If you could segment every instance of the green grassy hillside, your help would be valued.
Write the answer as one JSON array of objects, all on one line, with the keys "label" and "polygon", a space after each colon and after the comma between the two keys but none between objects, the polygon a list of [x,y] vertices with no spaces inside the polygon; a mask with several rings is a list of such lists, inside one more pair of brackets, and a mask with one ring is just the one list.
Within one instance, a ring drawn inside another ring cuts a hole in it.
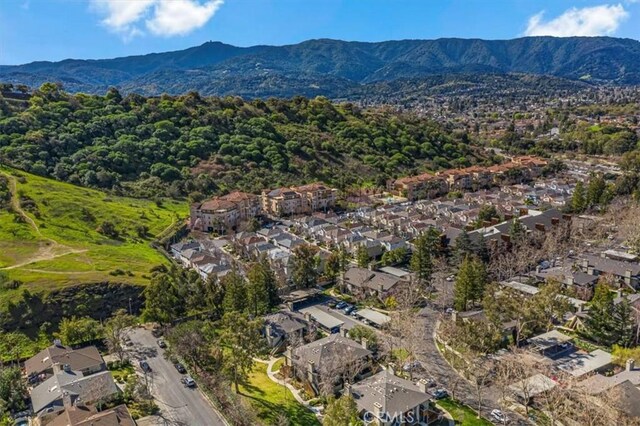
[{"label": "green grassy hillside", "polygon": [[[10,278],[22,282],[21,288],[32,290],[49,290],[77,284],[108,281],[132,284],[145,284],[151,267],[167,260],[148,244],[151,240],[173,224],[185,218],[188,213],[187,204],[171,201],[160,202],[112,196],[100,191],[79,187],[6,168],[0,167],[0,176],[4,176],[13,198],[0,211],[0,270]],[[107,236],[97,231],[106,222],[113,224],[118,235]]]}]

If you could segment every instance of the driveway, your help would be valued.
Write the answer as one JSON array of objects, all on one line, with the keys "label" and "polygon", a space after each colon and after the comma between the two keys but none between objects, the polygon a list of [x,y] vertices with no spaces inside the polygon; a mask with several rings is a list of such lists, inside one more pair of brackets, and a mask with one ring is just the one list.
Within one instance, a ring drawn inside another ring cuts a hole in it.
[{"label": "driveway", "polygon": [[[151,392],[160,410],[160,415],[147,420],[148,424],[186,426],[223,426],[227,424],[210,404],[198,388],[185,388],[180,381],[182,376],[169,361],[164,358],[164,350],[157,346],[156,339],[149,330],[142,328],[135,328],[128,333],[132,343],[128,353],[137,370],[142,376],[142,380],[147,380]],[[138,367],[139,363],[143,359],[147,361],[152,371],[145,376]]]}]

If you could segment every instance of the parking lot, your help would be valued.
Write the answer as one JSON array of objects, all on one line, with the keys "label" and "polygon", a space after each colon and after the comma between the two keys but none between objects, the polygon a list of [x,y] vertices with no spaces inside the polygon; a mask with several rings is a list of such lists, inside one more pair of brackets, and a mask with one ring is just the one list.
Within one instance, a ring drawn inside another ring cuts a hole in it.
[{"label": "parking lot", "polygon": [[[156,425],[215,426],[227,424],[210,404],[202,393],[197,387],[187,387],[181,381],[184,376],[178,372],[172,363],[164,357],[164,350],[157,345],[157,338],[152,335],[151,331],[143,328],[135,328],[128,333],[132,343],[128,352],[131,359],[142,379],[148,382],[150,390],[160,410],[160,415],[145,419],[144,425]],[[146,374],[140,366],[141,361],[147,362],[150,369]]]}]

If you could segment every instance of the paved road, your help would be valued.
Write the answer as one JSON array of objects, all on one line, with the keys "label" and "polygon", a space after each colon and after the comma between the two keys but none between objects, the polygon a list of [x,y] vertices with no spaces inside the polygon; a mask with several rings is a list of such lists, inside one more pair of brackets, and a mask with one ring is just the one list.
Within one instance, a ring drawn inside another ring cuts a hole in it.
[{"label": "paved road", "polygon": [[[419,359],[427,374],[437,382],[437,387],[442,387],[447,389],[450,393],[455,384],[455,397],[471,407],[477,408],[478,404],[475,389],[466,381],[461,379],[460,375],[455,371],[443,357],[438,350],[433,339],[433,335],[436,323],[441,314],[429,306],[421,310],[420,318],[424,321],[425,339],[425,345],[424,352],[420,354]],[[500,396],[499,391],[491,387],[487,387],[481,392],[483,409],[482,407],[481,413],[485,418],[490,419],[490,412],[494,409],[501,409],[499,402]],[[507,417],[509,418],[508,425],[526,425],[530,424],[524,418],[513,412],[507,412]]]},{"label": "paved road", "polygon": [[197,388],[193,389],[184,387],[180,381],[182,376],[169,361],[164,358],[164,350],[157,346],[156,339],[149,330],[142,328],[135,328],[128,333],[133,344],[128,353],[139,372],[138,361],[145,359],[150,365],[152,372],[146,375],[150,389],[161,411],[157,424],[181,426],[224,426],[225,423]]}]

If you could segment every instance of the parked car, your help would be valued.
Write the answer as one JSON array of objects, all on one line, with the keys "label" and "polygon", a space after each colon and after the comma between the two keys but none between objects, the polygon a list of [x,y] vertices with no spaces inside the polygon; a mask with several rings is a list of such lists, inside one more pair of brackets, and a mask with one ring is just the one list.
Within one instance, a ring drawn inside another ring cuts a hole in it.
[{"label": "parked car", "polygon": [[158,346],[161,348],[165,348],[167,347],[166,343],[163,339],[159,339],[157,342]]},{"label": "parked car", "polygon": [[328,307],[332,308],[336,308],[336,307],[338,303],[334,300],[330,300],[327,304]]},{"label": "parked car", "polygon": [[338,302],[335,307],[337,309],[342,309],[349,305],[348,304],[347,302],[341,301],[342,302]]},{"label": "parked car", "polygon": [[434,391],[433,394],[434,399],[439,400],[448,397],[448,394],[446,390],[442,389],[438,389]]},{"label": "parked car", "polygon": [[420,370],[422,368],[422,364],[418,361],[414,361],[412,362],[408,362],[403,365],[403,371],[407,372],[412,371]]},{"label": "parked car", "polygon": [[356,308],[355,306],[351,305],[347,305],[343,310],[346,315],[347,313],[347,315],[354,311]]},{"label": "parked car", "polygon": [[490,414],[491,416],[495,421],[503,424],[507,422],[507,418],[501,410],[495,409],[493,410],[492,410]]},{"label": "parked car", "polygon": [[431,378],[428,378],[424,380],[427,382],[427,387],[429,387],[430,388],[435,386],[436,385],[436,381],[435,380]]},{"label": "parked car", "polygon": [[152,370],[148,362],[143,360],[139,364],[141,369],[146,373],[150,373]]},{"label": "parked car", "polygon": [[194,379],[189,376],[186,376],[181,379],[181,380],[185,387],[187,387],[192,388],[196,386]]},{"label": "parked car", "polygon": [[449,282],[453,282],[455,280],[455,276],[453,275],[449,275],[451,276],[446,277],[446,281]]},{"label": "parked car", "polygon": [[174,366],[178,372],[182,374],[186,374],[186,369],[182,364],[178,362],[179,363],[175,363]]},{"label": "parked car", "polygon": [[357,310],[353,310],[352,312],[351,310],[350,316],[355,317],[359,316],[358,315],[358,311]]}]

